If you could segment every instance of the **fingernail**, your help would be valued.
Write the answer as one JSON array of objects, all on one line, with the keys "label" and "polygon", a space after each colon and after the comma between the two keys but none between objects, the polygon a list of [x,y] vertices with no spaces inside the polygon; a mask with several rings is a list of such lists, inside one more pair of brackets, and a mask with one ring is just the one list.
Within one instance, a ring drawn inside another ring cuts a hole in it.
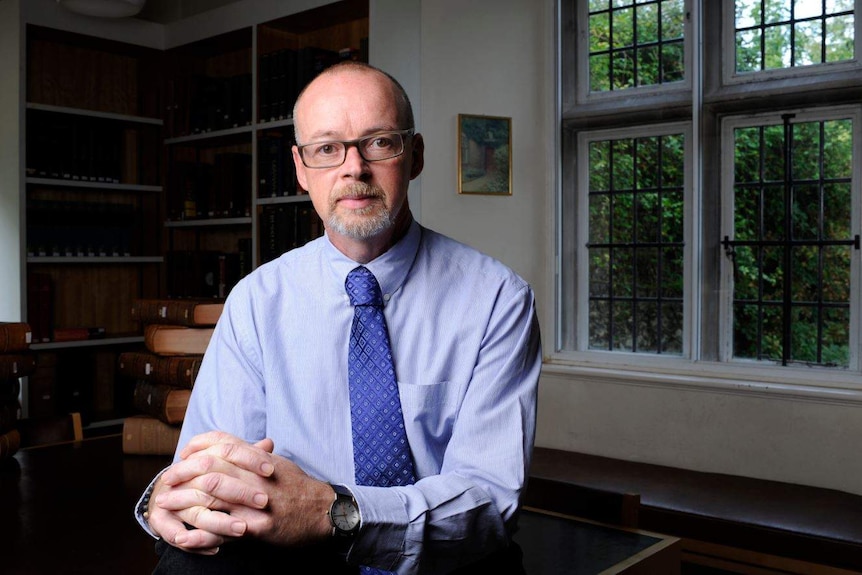
[{"label": "fingernail", "polygon": [[244,522],[238,521],[231,523],[230,527],[232,532],[237,535],[241,535],[244,534],[246,526]]},{"label": "fingernail", "polygon": [[259,494],[254,495],[253,500],[254,504],[261,508],[263,508],[267,503],[268,499],[266,495],[261,493],[257,493]]},{"label": "fingernail", "polygon": [[182,533],[175,535],[174,543],[178,545],[182,545],[187,541],[188,537],[186,534]]},{"label": "fingernail", "polygon": [[267,462],[266,462],[261,465],[260,470],[261,468],[261,472],[264,476],[268,476],[274,472],[274,467],[271,463]]}]

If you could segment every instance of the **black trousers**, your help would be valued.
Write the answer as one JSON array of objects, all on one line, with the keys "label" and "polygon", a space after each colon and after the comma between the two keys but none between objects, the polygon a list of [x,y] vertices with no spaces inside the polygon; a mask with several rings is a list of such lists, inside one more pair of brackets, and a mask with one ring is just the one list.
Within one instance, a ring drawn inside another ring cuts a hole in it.
[{"label": "black trousers", "polygon": [[[233,542],[222,546],[216,555],[206,556],[184,552],[159,540],[156,544],[156,551],[160,558],[153,575],[238,575],[307,573],[312,572],[327,575],[356,575],[359,568],[346,564],[342,557],[327,546],[313,546],[296,549],[281,548],[251,540]],[[460,575],[490,573],[497,575],[524,575],[521,549],[514,543],[507,548],[499,551],[477,562],[454,571],[451,575]]]}]

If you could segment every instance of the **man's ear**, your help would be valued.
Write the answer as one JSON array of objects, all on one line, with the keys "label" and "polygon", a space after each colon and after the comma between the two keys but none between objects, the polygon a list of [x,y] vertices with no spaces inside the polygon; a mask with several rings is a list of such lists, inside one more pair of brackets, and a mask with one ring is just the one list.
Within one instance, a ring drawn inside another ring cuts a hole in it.
[{"label": "man's ear", "polygon": [[298,148],[295,144],[291,149],[297,179],[299,184],[304,190],[308,191],[307,181],[305,169],[306,169],[300,157]]},{"label": "man's ear", "polygon": [[423,169],[424,165],[424,140],[421,134],[417,134],[412,135],[411,155],[411,161],[410,180],[414,179],[419,176]]}]

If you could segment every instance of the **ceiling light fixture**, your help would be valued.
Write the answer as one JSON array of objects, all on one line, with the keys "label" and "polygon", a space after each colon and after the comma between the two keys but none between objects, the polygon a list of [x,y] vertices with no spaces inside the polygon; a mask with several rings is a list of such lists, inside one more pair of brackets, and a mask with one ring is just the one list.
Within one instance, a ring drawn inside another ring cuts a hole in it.
[{"label": "ceiling light fixture", "polygon": [[91,16],[106,18],[120,18],[133,16],[139,13],[147,0],[57,0],[58,4],[71,11],[80,14]]}]

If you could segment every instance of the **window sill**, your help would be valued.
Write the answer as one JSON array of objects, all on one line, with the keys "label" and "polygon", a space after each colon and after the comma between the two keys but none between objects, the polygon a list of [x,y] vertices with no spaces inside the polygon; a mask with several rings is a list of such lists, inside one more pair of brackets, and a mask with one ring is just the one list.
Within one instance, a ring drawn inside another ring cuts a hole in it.
[{"label": "window sill", "polygon": [[834,374],[816,370],[782,368],[779,375],[775,370],[706,362],[689,363],[684,366],[672,366],[645,365],[636,366],[613,362],[600,363],[597,358],[583,359],[558,356],[546,358],[543,368],[543,374],[602,383],[737,394],[771,398],[862,406],[862,376],[855,374]]}]

